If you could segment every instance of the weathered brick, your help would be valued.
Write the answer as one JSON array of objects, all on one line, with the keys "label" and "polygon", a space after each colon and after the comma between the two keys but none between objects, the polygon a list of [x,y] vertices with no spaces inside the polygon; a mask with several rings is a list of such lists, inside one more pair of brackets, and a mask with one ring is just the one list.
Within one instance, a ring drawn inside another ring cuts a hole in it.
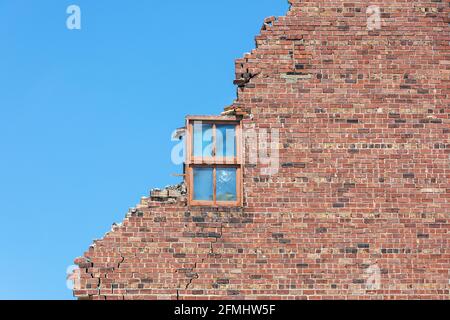
[{"label": "weathered brick", "polygon": [[[257,41],[258,47],[236,63],[237,98],[232,107],[239,106],[248,116],[243,115],[242,128],[279,129],[279,169],[270,176],[263,171],[267,164],[243,163],[244,206],[240,208],[211,208],[189,207],[183,199],[186,192],[183,186],[154,191],[117,226],[75,262],[79,265],[80,283],[74,291],[75,297],[95,299],[208,299],[263,298],[286,299],[300,298],[329,299],[449,299],[450,239],[449,84],[450,60],[448,15],[450,10],[446,1],[428,0],[375,1],[372,5],[379,5],[382,13],[381,30],[367,30],[367,1],[321,0],[309,1],[291,0],[291,9],[285,17],[267,19]],[[370,270],[380,271],[381,285],[380,290],[366,290]]]}]

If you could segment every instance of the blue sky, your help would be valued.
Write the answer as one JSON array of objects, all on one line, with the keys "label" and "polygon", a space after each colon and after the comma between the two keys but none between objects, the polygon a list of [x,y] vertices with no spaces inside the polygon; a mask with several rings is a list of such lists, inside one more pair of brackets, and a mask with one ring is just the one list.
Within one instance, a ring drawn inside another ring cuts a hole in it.
[{"label": "blue sky", "polygon": [[[284,15],[288,6],[286,0],[158,1],[50,0],[0,0],[0,213],[2,224],[0,235],[0,299],[72,299],[72,294],[65,284],[66,268],[87,249],[93,239],[102,237],[114,222],[122,221],[129,207],[133,206],[153,187],[163,187],[180,181],[171,173],[179,173],[181,168],[171,164],[171,131],[183,125],[185,114],[217,114],[235,98],[234,75],[234,60],[254,48],[254,36],[259,33],[264,17]],[[80,5],[82,15],[82,30],[66,29],[66,8],[72,4]]]}]

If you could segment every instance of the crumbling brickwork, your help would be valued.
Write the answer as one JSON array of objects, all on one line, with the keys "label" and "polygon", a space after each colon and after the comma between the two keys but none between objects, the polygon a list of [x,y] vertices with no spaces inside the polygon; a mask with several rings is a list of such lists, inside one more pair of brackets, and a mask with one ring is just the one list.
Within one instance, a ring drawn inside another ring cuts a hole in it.
[{"label": "crumbling brickwork", "polygon": [[[450,101],[449,96],[450,56],[449,0],[345,0],[291,0],[291,8],[285,17],[265,19],[260,35],[256,39],[257,48],[236,62],[237,99],[223,114],[243,116],[243,129],[276,129],[279,133],[279,164],[276,171],[267,170],[270,165],[258,162],[244,164],[244,206],[240,208],[194,208],[187,205],[184,186],[156,191],[128,214],[124,222],[98,241],[76,263],[80,266],[81,284],[73,293],[80,298],[103,299],[384,299],[449,298],[450,260]],[[381,21],[380,27],[368,28],[368,6],[379,6]],[[374,274],[379,277],[379,284],[371,286]],[[255,145],[249,143],[245,154],[250,154]]]}]

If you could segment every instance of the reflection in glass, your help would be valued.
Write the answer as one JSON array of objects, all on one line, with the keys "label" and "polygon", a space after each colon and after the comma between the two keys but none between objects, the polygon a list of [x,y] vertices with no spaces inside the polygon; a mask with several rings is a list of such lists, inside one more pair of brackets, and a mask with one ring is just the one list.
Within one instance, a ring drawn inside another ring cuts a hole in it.
[{"label": "reflection in glass", "polygon": [[213,128],[212,124],[205,124],[201,122],[195,122],[193,126],[193,156],[198,157],[211,157],[213,150]]},{"label": "reflection in glass", "polygon": [[236,184],[236,176],[237,168],[216,168],[216,197],[217,201],[237,201]]},{"label": "reflection in glass", "polygon": [[217,157],[236,157],[236,125],[216,125],[216,153]]},{"label": "reflection in glass", "polygon": [[194,188],[194,192],[193,199],[199,201],[213,201],[213,168],[194,168],[193,171]]}]

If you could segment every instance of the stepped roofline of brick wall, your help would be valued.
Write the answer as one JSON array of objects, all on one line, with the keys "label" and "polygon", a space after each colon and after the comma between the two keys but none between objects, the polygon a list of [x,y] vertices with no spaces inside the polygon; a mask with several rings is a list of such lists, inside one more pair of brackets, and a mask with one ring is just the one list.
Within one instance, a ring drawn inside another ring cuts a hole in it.
[{"label": "stepped roofline of brick wall", "polygon": [[[244,163],[243,168],[244,206],[232,208],[188,206],[185,186],[181,185],[153,191],[128,213],[124,221],[91,246],[84,256],[77,259],[80,277],[73,294],[80,299],[438,299],[449,299],[450,259],[450,58],[449,1],[431,0],[355,1],[333,0],[290,0],[291,6],[286,16],[266,18],[256,41],[256,48],[235,62],[237,97],[233,104],[224,108],[223,116],[241,117],[243,130],[278,131],[279,140],[270,144],[278,146],[279,164],[275,173],[267,171],[268,163]],[[368,20],[375,12],[381,19],[380,24]],[[247,154],[260,144],[254,143],[244,149]]]}]

